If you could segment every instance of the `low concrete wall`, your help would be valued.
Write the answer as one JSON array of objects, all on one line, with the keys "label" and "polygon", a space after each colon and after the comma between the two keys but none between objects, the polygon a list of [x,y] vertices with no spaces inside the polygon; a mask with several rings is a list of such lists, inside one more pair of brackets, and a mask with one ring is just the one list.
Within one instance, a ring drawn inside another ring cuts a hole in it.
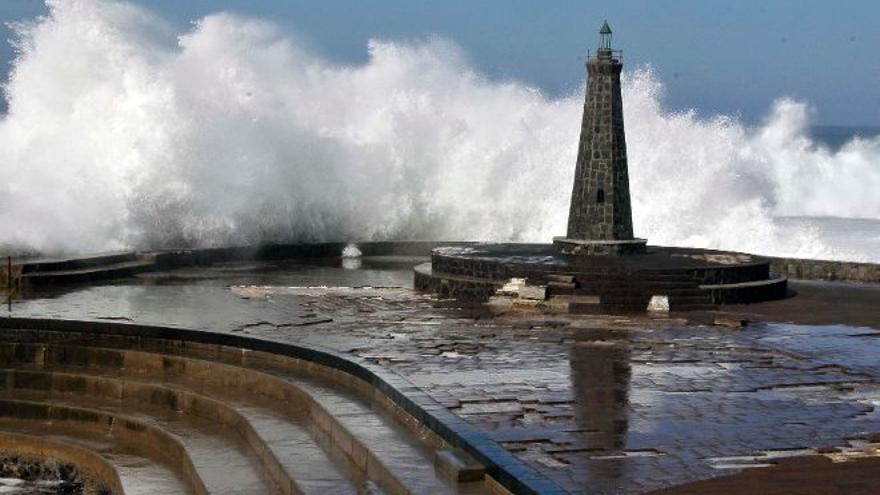
[{"label": "low concrete wall", "polygon": [[269,244],[265,245],[217,248],[200,248],[162,251],[148,254],[154,257],[158,267],[164,269],[182,266],[201,265],[223,262],[261,260],[339,258],[347,244],[355,244],[364,256],[430,256],[432,249],[441,246],[459,246],[475,244],[469,241],[366,241],[349,243],[343,242],[309,243],[289,244]]},{"label": "low concrete wall", "polygon": [[[161,269],[177,266],[232,261],[338,257],[347,243],[329,242],[306,244],[283,244],[243,247],[173,250],[156,253],[156,262]],[[839,261],[787,258],[759,256],[760,261],[770,261],[770,271],[791,279],[865,282],[870,283],[880,283],[880,264]],[[430,256],[433,248],[444,246],[470,246],[478,243],[468,241],[369,241],[355,243],[365,256],[395,255],[416,256]],[[729,277],[734,272],[743,270],[739,265],[735,270],[722,267],[704,271],[711,275],[700,283],[736,283],[767,276],[756,277],[751,274],[744,280]],[[508,273],[499,267],[497,261],[489,259],[478,275],[489,278],[509,278]],[[434,255],[435,270],[451,273],[458,273],[447,257]],[[549,269],[537,268],[531,275],[539,279]],[[507,265],[514,266],[516,274],[521,274],[524,267],[508,261]],[[474,262],[469,261],[466,273],[473,276]],[[725,251],[699,250],[711,253],[726,253]],[[682,248],[666,248],[675,251],[689,251]],[[753,263],[756,267],[762,263]]]},{"label": "low concrete wall", "polygon": [[880,264],[842,261],[821,260],[790,258],[778,258],[766,257],[770,262],[771,271],[790,279],[809,280],[842,281],[869,283],[880,283]]}]

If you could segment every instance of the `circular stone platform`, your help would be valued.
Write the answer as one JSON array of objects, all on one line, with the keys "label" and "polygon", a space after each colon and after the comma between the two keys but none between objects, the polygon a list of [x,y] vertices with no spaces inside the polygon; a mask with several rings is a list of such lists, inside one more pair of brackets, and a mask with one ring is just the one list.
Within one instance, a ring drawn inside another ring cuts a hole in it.
[{"label": "circular stone platform", "polygon": [[787,279],[771,274],[768,260],[749,254],[701,249],[648,246],[645,253],[622,256],[598,256],[566,255],[550,244],[479,244],[471,246],[442,247],[432,250],[431,263],[417,266],[415,272],[415,288],[446,296],[482,300],[487,299],[513,278],[524,278],[528,284],[546,287],[545,299],[558,298],[566,302],[569,312],[644,311],[656,295],[667,302],[670,310],[714,309],[719,304],[753,302],[782,298],[787,295]]}]

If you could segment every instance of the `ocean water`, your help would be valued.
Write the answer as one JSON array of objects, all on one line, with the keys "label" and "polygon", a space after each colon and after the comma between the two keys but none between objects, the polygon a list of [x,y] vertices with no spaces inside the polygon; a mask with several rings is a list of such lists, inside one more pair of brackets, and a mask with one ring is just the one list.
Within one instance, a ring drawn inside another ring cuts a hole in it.
[{"label": "ocean water", "polygon": [[[105,0],[49,0],[50,15],[16,27],[19,55],[5,86],[9,112],[0,119],[0,251],[83,252],[125,248],[204,246],[295,241],[400,239],[414,238],[543,241],[564,233],[583,101],[583,92],[552,98],[519,81],[489,81],[453,41],[434,38],[410,42],[371,40],[365,64],[344,66],[326,60],[269,21],[219,13],[199,20],[186,32],[177,32],[144,8]],[[876,243],[880,204],[880,137],[868,129],[812,128],[809,103],[782,97],[772,104],[762,122],[752,126],[727,115],[705,116],[664,106],[663,84],[648,67],[628,67],[622,78],[635,233],[655,244],[695,246],[789,256],[880,261]]]},{"label": "ocean water", "polygon": [[794,236],[805,230],[811,230],[826,249],[825,256],[817,256],[823,258],[860,261],[880,262],[880,219],[841,218],[831,217],[779,217],[774,219],[782,232],[790,231]]},{"label": "ocean water", "polygon": [[[810,217],[783,217],[773,218],[783,231],[788,230],[794,235],[805,230],[812,230],[817,238],[827,249],[829,258],[880,262],[880,218]],[[811,126],[810,135],[819,145],[837,151],[855,139],[876,139],[880,134],[880,126]],[[880,191],[877,191],[877,198],[873,201],[880,201]]]}]

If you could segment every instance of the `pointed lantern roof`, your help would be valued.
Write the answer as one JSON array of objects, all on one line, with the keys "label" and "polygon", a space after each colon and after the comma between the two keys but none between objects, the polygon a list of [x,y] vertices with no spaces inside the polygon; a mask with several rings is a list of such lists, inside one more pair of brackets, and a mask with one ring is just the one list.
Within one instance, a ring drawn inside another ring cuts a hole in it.
[{"label": "pointed lantern roof", "polygon": [[604,52],[610,55],[611,45],[612,32],[606,20],[603,24],[599,32],[600,36],[599,48],[600,52]]}]

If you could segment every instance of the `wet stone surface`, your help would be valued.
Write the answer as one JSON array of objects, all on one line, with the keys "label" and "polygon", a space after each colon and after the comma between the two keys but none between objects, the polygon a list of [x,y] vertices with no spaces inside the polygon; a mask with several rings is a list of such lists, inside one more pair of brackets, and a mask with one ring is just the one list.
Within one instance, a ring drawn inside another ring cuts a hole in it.
[{"label": "wet stone surface", "polygon": [[865,452],[880,432],[880,359],[880,330],[844,325],[755,324],[741,329],[689,324],[683,319],[614,316],[556,317],[533,314],[492,315],[411,291],[413,259],[364,259],[347,267],[288,264],[233,265],[159,273],[111,285],[87,287],[62,294],[45,294],[13,304],[13,315],[105,319],[186,326],[331,347],[379,363],[407,377],[461,417],[485,430],[496,441],[574,493],[638,493],[734,472],[745,467],[766,465],[781,457],[833,451],[838,460]]}]

